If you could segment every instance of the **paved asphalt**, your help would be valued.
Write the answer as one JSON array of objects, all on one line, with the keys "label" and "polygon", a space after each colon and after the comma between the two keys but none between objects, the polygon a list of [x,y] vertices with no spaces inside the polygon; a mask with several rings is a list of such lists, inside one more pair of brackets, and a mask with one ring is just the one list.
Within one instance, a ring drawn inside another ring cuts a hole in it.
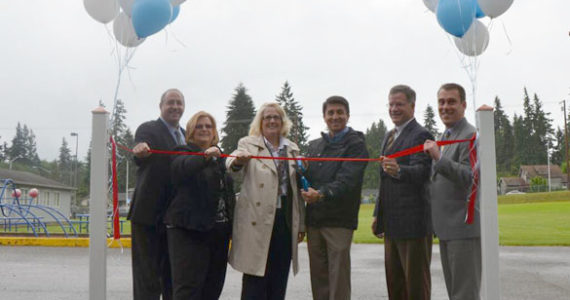
[{"label": "paved asphalt", "polygon": [[[0,245],[0,299],[11,299],[28,300],[43,299],[47,300],[88,299],[88,248],[13,247]],[[500,247],[501,293],[504,300],[534,300],[540,299],[557,300],[570,300],[570,247]],[[352,299],[387,299],[387,295],[383,262],[383,245],[374,245],[354,244],[352,250]],[[117,300],[131,299],[130,249],[108,249],[107,268],[107,299]],[[301,270],[295,278],[291,276],[289,281],[287,299],[311,299],[306,244],[302,244],[300,249],[301,259]],[[437,244],[433,248],[432,271],[432,299],[447,299]],[[241,287],[241,274],[229,268],[222,299],[239,299]]]}]

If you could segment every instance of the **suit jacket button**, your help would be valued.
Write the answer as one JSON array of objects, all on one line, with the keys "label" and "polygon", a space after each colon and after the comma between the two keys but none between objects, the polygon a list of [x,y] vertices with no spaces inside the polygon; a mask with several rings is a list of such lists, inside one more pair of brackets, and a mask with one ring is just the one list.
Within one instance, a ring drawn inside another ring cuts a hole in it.
[{"label": "suit jacket button", "polygon": [[258,186],[261,188],[265,187],[264,186],[264,184],[262,183]]},{"label": "suit jacket button", "polygon": [[254,227],[256,224],[256,222],[254,221],[251,223]]},{"label": "suit jacket button", "polygon": [[256,202],[256,206],[260,206],[261,203],[260,202]]}]

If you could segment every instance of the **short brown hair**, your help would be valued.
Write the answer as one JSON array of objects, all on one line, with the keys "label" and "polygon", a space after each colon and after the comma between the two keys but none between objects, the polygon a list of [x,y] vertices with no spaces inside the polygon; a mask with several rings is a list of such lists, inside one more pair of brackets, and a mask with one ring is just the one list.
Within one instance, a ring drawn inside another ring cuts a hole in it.
[{"label": "short brown hair", "polygon": [[186,129],[186,135],[185,139],[187,143],[190,142],[194,143],[193,136],[196,129],[196,125],[200,118],[205,117],[209,118],[212,124],[212,128],[214,135],[210,146],[214,146],[218,144],[219,140],[219,136],[217,130],[216,121],[212,115],[204,111],[199,111],[191,117],[191,119],[187,122]]},{"label": "short brown hair", "polygon": [[344,106],[346,110],[347,114],[350,114],[349,105],[348,101],[343,97],[341,96],[332,96],[328,98],[327,98],[323,104],[322,107],[323,116],[324,115],[326,111],[327,105],[334,104],[340,104]]},{"label": "short brown hair", "polygon": [[397,93],[403,93],[406,97],[407,101],[412,104],[415,105],[416,98],[416,94],[414,90],[410,87],[409,86],[400,84],[401,85],[396,85],[391,88],[389,92],[389,95],[393,95]]},{"label": "short brown hair", "polygon": [[466,100],[466,93],[464,88],[460,85],[456,83],[445,83],[439,88],[437,93],[440,94],[438,93],[442,90],[450,91],[451,90],[457,90],[459,94],[461,102],[465,102]]}]

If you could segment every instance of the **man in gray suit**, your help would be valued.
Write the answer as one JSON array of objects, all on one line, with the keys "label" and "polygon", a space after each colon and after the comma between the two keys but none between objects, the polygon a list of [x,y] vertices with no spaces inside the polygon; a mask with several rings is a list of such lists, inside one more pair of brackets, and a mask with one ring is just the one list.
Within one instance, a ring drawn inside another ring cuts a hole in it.
[{"label": "man in gray suit", "polygon": [[[424,151],[430,155],[433,161],[430,190],[431,198],[431,208],[434,231],[439,238],[440,253],[448,295],[451,300],[459,299],[464,300],[475,299],[480,300],[479,296],[481,277],[481,251],[479,214],[476,209],[473,224],[466,224],[467,201],[471,190],[472,180],[472,173],[469,160],[469,143],[461,143],[444,146],[440,149],[434,141],[429,140],[424,143]],[[466,107],[465,90],[459,84],[449,83],[441,86],[438,92],[438,109],[440,117],[446,128],[441,140],[467,139],[472,137],[476,130],[464,117]]]}]

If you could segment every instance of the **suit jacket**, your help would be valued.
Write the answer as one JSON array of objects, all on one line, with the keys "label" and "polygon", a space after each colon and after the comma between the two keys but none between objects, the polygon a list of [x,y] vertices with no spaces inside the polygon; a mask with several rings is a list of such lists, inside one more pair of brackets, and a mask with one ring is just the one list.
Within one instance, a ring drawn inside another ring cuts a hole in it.
[{"label": "suit jacket", "polygon": [[[465,219],[467,211],[468,198],[471,191],[472,179],[472,174],[469,159],[469,143],[460,143],[444,146],[439,162],[434,163],[430,186],[432,219],[435,232],[441,240],[463,239],[476,237],[480,237],[480,222],[478,209],[475,210],[474,221],[471,225],[465,223]],[[451,130],[450,140],[471,138],[477,130],[463,118]]]},{"label": "suit jacket", "polygon": [[[162,224],[165,211],[173,194],[173,190],[170,178],[170,166],[173,156],[165,154],[158,154],[154,153],[148,157],[140,159],[135,157],[134,160],[138,167],[136,173],[136,185],[128,216],[129,219],[134,222],[149,225],[157,225]],[[177,145],[165,124],[159,119],[146,122],[138,127],[135,134],[135,144],[146,142],[151,149],[170,150],[174,149]]]},{"label": "suit jacket", "polygon": [[[431,158],[424,152],[397,158],[400,169],[399,179],[386,174],[380,166],[380,187],[374,214],[378,218],[376,233],[384,232],[387,237],[394,239],[407,239],[424,237],[432,233],[430,217],[430,212],[427,188],[431,167]],[[405,149],[422,144],[428,139],[434,139],[432,135],[414,119],[405,127],[393,143],[391,149],[385,149],[389,137],[391,133],[387,134],[383,142],[381,154],[386,156]]]},{"label": "suit jacket", "polygon": [[[275,217],[279,182],[277,170],[274,161],[267,159],[252,159],[240,170],[236,173],[230,167],[235,158],[227,158],[226,166],[234,175],[243,177],[242,187],[235,206],[233,223],[232,244],[229,256],[229,262],[234,269],[247,274],[258,276],[264,276],[268,259],[269,248]],[[295,166],[295,160],[287,161],[292,195],[291,200],[291,231],[292,261],[294,274],[298,273],[298,251],[297,242],[298,232],[305,232],[304,219],[305,207],[299,191]],[[232,154],[236,154],[242,151],[246,151],[255,156],[271,156],[262,136],[248,136],[239,140],[238,147]],[[288,157],[296,157],[299,153],[299,147],[290,140],[287,152]]]},{"label": "suit jacket", "polygon": [[[216,222],[219,200],[224,199],[229,224],[231,224],[235,203],[235,195],[233,191],[233,182],[230,175],[226,173],[225,158],[220,158],[207,160],[202,156],[180,155],[175,157],[171,166],[171,179],[175,188],[173,198],[166,212],[164,220],[166,224],[186,229],[205,232],[211,230]],[[175,151],[204,152],[196,145],[190,143],[185,146],[178,146]]]}]

